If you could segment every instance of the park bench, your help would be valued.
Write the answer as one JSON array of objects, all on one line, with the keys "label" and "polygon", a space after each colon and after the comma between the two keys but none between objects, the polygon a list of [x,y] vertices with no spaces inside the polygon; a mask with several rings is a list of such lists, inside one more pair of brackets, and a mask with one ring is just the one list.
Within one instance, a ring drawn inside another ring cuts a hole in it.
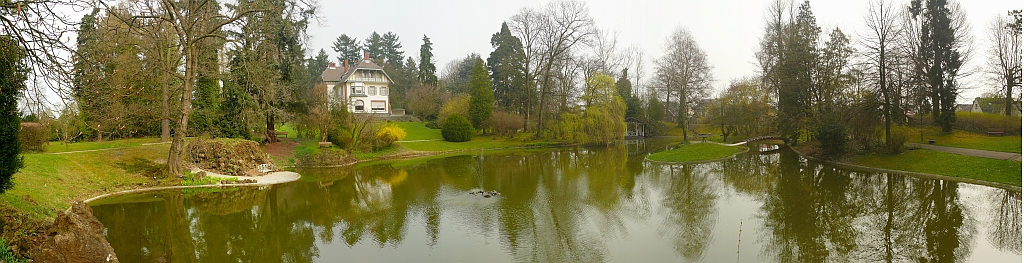
[{"label": "park bench", "polygon": [[282,136],[286,138],[287,138],[288,134],[288,132],[284,131],[276,131],[274,132],[275,136]]},{"label": "park bench", "polygon": [[332,143],[330,142],[319,142],[319,147],[322,148],[328,148],[332,146]]},{"label": "park bench", "polygon": [[991,136],[995,135],[1002,136],[1004,135],[1004,130],[1000,128],[989,128],[987,132],[988,135]]}]

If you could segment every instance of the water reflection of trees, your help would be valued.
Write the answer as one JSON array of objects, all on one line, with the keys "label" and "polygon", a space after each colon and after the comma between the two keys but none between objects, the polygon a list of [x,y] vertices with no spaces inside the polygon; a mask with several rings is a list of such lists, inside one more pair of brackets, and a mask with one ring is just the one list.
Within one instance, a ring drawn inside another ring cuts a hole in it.
[{"label": "water reflection of trees", "polygon": [[665,165],[652,165],[652,170],[651,176],[655,184],[664,186],[661,204],[665,207],[666,214],[662,225],[659,229],[663,236],[671,239],[672,245],[678,255],[692,262],[701,261],[704,257],[710,243],[718,217],[718,203],[722,187],[711,173],[720,163],[711,164]]},{"label": "water reflection of trees", "polygon": [[794,154],[783,153],[779,158],[780,172],[773,185],[768,186],[768,194],[764,195],[762,213],[765,230],[760,237],[764,241],[762,253],[781,262],[822,262],[831,255],[837,258],[847,258],[849,253],[855,246],[855,231],[852,224],[857,215],[858,207],[849,191],[851,180],[847,172],[825,167],[809,165]]},{"label": "water reflection of trees", "polygon": [[[763,203],[759,216],[764,224],[759,236],[762,247],[762,255],[779,262],[813,262],[843,260],[885,262],[960,262],[969,257],[973,238],[973,225],[961,207],[957,183],[896,175],[863,173],[833,168],[808,161],[790,152],[782,152],[772,160],[765,156],[747,155],[724,163],[723,174],[726,183],[742,193],[761,199]],[[1006,211],[1021,211],[1010,204]],[[1005,220],[1009,224],[1021,221]]]},{"label": "water reflection of trees", "polygon": [[991,214],[994,218],[988,226],[988,234],[989,242],[996,248],[1002,251],[1021,254],[1022,229],[1021,220],[1021,193],[1007,190],[1001,190],[991,195]]},{"label": "water reflection of trees", "polygon": [[[96,207],[98,218],[105,223],[107,234],[112,243],[121,260],[128,262],[309,262],[319,254],[316,247],[310,245],[314,240],[312,228],[297,217],[298,213],[292,212],[286,200],[279,199],[279,194],[272,191],[265,194],[252,192],[262,190],[251,188],[243,188],[236,192],[219,193],[215,192],[201,192],[196,194],[202,199],[230,196],[242,204],[256,204],[247,209],[232,208],[211,210],[211,213],[201,211],[179,192],[161,193],[156,196],[160,201],[122,205]],[[266,196],[263,200],[247,200],[246,198],[260,198]]]},{"label": "water reflection of trees", "polygon": [[[769,155],[743,155],[727,161],[695,165],[664,165],[647,163],[618,146],[607,148],[585,148],[525,153],[475,154],[434,159],[422,164],[394,167],[387,163],[313,172],[303,171],[305,181],[266,189],[249,188],[184,196],[177,192],[159,194],[146,202],[99,206],[96,214],[108,229],[109,239],[125,262],[312,262],[318,255],[318,243],[368,244],[397,247],[407,242],[408,231],[425,231],[426,244],[434,247],[446,232],[441,227],[457,226],[460,231],[496,240],[515,261],[608,261],[608,241],[629,236],[627,224],[661,218],[657,231],[669,241],[678,256],[689,261],[704,261],[715,235],[720,203],[734,192],[762,204],[756,216],[763,220],[757,235],[763,257],[776,262],[846,261],[899,262],[915,261],[958,262],[969,258],[975,230],[973,219],[961,206],[959,184],[897,175],[854,172],[821,166],[786,151]],[[1020,193],[993,190],[985,192],[992,216],[984,230],[994,247],[1016,253],[1020,252]],[[500,198],[470,198],[467,191],[479,188],[502,192]]]}]

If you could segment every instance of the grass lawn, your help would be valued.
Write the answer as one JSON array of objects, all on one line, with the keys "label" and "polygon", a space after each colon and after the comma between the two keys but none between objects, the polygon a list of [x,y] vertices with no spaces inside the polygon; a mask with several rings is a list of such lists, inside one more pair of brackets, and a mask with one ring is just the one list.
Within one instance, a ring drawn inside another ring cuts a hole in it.
[{"label": "grass lawn", "polygon": [[432,129],[425,127],[425,123],[421,122],[396,122],[395,124],[405,130],[407,136],[401,140],[407,141],[422,140],[436,140],[443,139],[441,135],[441,129]]},{"label": "grass lawn", "polygon": [[450,142],[441,140],[437,140],[413,142],[404,142],[396,143],[410,150],[423,151],[445,151],[456,150],[479,149],[496,149],[522,146],[541,145],[537,143],[528,143],[523,139],[533,135],[527,134],[521,134],[515,138],[511,139],[504,137],[500,137],[496,139],[490,135],[477,135],[467,142]]},{"label": "grass lawn", "polygon": [[647,158],[654,161],[675,162],[688,162],[721,159],[728,157],[742,151],[744,147],[738,146],[727,146],[711,143],[697,143],[682,146],[676,149],[654,153],[648,156]]},{"label": "grass lawn", "polygon": [[66,145],[60,142],[50,142],[49,145],[44,146],[44,152],[49,153],[91,150],[107,149],[116,148],[122,148],[143,145],[141,144],[160,143],[160,138],[135,138],[133,139],[121,139],[98,142],[77,142]]},{"label": "grass lawn", "polygon": [[920,133],[918,129],[913,129],[909,142],[926,143],[928,139],[936,139],[936,145],[954,147],[1006,152],[1022,153],[1021,142],[1022,136],[989,136],[986,134],[973,133],[959,130],[955,130],[951,133],[941,133],[939,129],[935,128],[924,128],[924,142],[921,141]]},{"label": "grass lawn", "polygon": [[[55,211],[66,209],[72,201],[86,199],[103,193],[142,186],[165,185],[176,185],[176,179],[163,179],[155,182],[151,177],[160,175],[163,164],[156,164],[153,160],[166,159],[170,144],[157,144],[100,151],[60,154],[24,154],[24,167],[14,175],[14,187],[0,196],[0,201],[31,216],[39,218],[55,216]],[[117,142],[83,143],[88,145],[79,147],[72,144],[77,149],[97,148],[106,144],[118,144]],[[146,140],[133,139],[132,143]]]},{"label": "grass lawn", "polygon": [[866,155],[854,157],[851,162],[857,165],[896,170],[926,173],[975,179],[1002,183],[1021,187],[1021,172],[1022,166],[1021,162],[1000,160],[953,154],[925,149],[909,150],[896,156],[880,155]]}]

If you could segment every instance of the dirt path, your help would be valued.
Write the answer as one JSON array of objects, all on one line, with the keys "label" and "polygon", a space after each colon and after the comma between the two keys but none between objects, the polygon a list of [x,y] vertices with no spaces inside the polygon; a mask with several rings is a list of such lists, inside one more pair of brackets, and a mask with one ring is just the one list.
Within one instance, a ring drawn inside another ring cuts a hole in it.
[{"label": "dirt path", "polygon": [[942,146],[914,143],[907,143],[908,145],[932,150],[956,154],[972,156],[986,158],[1004,160],[1013,160],[1018,162],[1022,160],[1022,155],[1017,153],[1012,153],[992,151],[962,148]]},{"label": "dirt path", "polygon": [[283,138],[279,142],[270,144],[264,144],[262,147],[264,152],[270,155],[278,167],[285,166],[290,158],[293,158],[293,149],[300,144],[288,138]]}]

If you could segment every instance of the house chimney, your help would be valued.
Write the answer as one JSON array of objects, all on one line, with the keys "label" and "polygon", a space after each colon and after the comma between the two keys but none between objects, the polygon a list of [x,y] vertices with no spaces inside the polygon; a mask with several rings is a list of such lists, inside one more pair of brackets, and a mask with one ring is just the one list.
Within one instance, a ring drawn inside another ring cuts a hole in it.
[{"label": "house chimney", "polygon": [[336,69],[336,64],[332,62],[330,63],[329,64],[329,69]]},{"label": "house chimney", "polygon": [[348,60],[344,60],[344,72],[348,72],[349,70],[349,65]]},{"label": "house chimney", "polygon": [[364,52],[364,60],[370,61],[368,60],[370,60],[370,56],[369,56],[368,52]]}]

